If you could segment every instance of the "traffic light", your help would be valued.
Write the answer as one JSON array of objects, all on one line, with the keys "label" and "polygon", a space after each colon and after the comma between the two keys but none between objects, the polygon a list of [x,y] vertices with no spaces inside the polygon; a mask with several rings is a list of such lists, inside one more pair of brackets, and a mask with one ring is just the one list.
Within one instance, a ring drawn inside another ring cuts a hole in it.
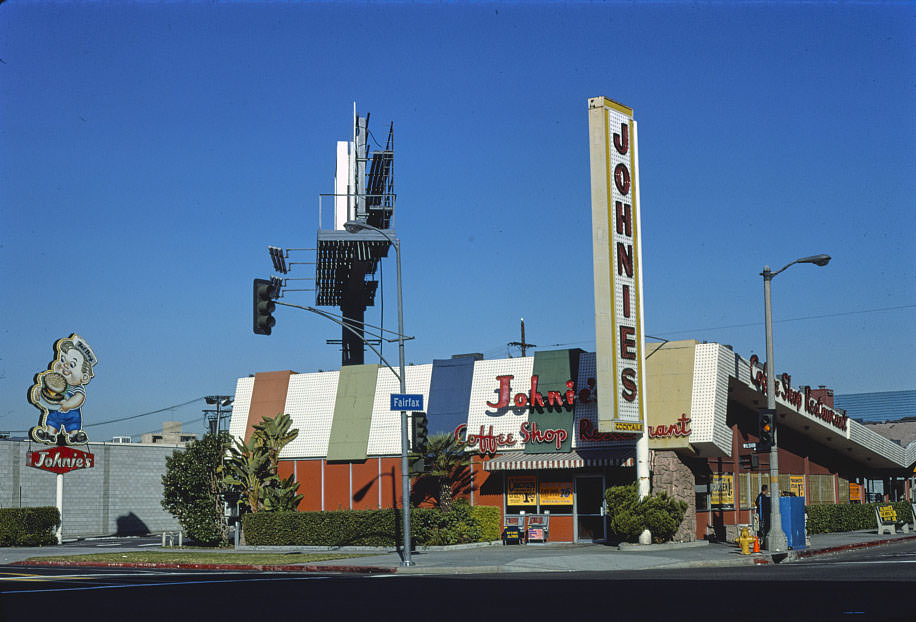
[{"label": "traffic light", "polygon": [[408,457],[409,463],[408,472],[412,475],[423,475],[426,471],[427,464],[425,456],[416,454],[410,454]]},{"label": "traffic light", "polygon": [[770,410],[760,410],[758,421],[759,425],[758,432],[759,440],[757,444],[757,452],[769,451],[775,440],[775,428],[774,411]]},{"label": "traffic light", "polygon": [[745,454],[739,456],[740,465],[744,470],[749,471],[753,471],[757,469],[759,465],[759,460],[757,454]]},{"label": "traffic light", "polygon": [[271,280],[259,279],[254,279],[253,284],[253,332],[257,334],[270,335],[272,327],[275,325],[275,319],[271,316],[275,309],[275,304],[272,299],[275,292],[275,287]]},{"label": "traffic light", "polygon": [[425,454],[428,446],[428,419],[426,413],[420,412],[413,412],[411,417],[412,431],[412,448],[414,452],[421,454]]}]

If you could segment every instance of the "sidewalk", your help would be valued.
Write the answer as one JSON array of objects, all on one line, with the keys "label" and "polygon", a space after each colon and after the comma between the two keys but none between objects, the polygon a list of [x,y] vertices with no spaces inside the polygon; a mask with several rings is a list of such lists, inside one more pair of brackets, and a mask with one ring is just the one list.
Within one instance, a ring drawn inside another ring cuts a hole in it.
[{"label": "sidewalk", "polygon": [[[400,556],[395,552],[369,557],[346,560],[349,564],[370,566],[403,574],[465,574],[539,572],[628,571],[664,568],[693,568],[739,566],[791,562],[816,556],[916,539],[914,533],[878,536],[875,529],[850,532],[811,535],[811,547],[774,556],[764,551],[758,554],[743,555],[736,543],[711,543],[704,541],[643,546],[634,544],[627,544],[616,547],[594,544],[503,545],[458,547],[432,547],[415,551],[412,556],[413,567],[400,567]],[[319,567],[333,568],[335,561],[314,563]]]},{"label": "sidewalk", "polygon": [[[735,543],[710,543],[706,541],[641,546],[628,544],[617,547],[595,544],[550,543],[542,545],[513,545],[491,544],[420,548],[412,554],[413,567],[402,567],[399,553],[393,549],[341,548],[333,551],[345,553],[367,553],[362,557],[322,562],[294,563],[295,553],[326,552],[327,548],[309,547],[239,547],[238,552],[272,551],[290,553],[291,563],[281,566],[246,566],[214,564],[191,565],[181,564],[182,568],[241,570],[462,575],[494,573],[546,572],[625,571],[665,568],[692,568],[738,566],[792,562],[816,556],[916,539],[916,533],[877,536],[875,529],[850,532],[812,535],[808,548],[775,556],[765,552],[743,556]],[[37,548],[0,548],[0,564],[20,563],[30,557],[85,553],[86,549],[64,545]],[[52,565],[80,566],[85,564],[59,562]]]}]

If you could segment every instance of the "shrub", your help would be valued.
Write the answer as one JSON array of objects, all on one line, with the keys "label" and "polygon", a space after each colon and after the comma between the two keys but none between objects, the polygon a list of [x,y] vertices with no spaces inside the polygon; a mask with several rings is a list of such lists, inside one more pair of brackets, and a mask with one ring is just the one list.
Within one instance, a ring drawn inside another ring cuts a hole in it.
[{"label": "shrub", "polygon": [[501,513],[499,508],[491,506],[472,506],[470,509],[471,517],[480,525],[481,533],[481,541],[486,542],[497,541],[501,539],[502,534]]},{"label": "shrub", "polygon": [[[396,546],[401,540],[402,512],[398,509],[380,510],[348,510],[317,512],[298,512],[292,511],[247,513],[242,518],[246,542],[251,545],[324,546],[330,547],[347,546]],[[411,513],[411,525],[412,545],[419,546],[475,542],[499,539],[499,508],[471,508],[466,502],[456,501],[449,513],[433,508],[412,508]]]},{"label": "shrub", "polygon": [[60,515],[57,507],[28,507],[26,508],[10,508],[0,509],[0,546],[37,546],[57,543],[55,531],[60,522]]},{"label": "shrub", "polygon": [[[872,503],[870,504],[820,504],[806,506],[806,528],[808,534],[842,532],[876,528],[875,507],[886,503]],[[911,503],[904,501],[890,503],[895,509],[899,521],[912,521]]]},{"label": "shrub", "polygon": [[192,442],[184,450],[177,450],[170,456],[166,457],[166,472],[162,477],[163,489],[162,508],[177,518],[184,532],[197,543],[208,547],[226,543],[227,528],[223,519],[223,504],[220,494],[218,472],[230,437],[226,431],[218,434],[207,434],[200,440]]},{"label": "shrub", "polygon": [[640,501],[638,497],[637,483],[608,488],[605,494],[608,507],[608,526],[611,537],[619,541],[636,542],[644,529],[649,529],[654,543],[666,542],[672,538],[684,517],[688,503],[674,499],[663,493],[651,495]]}]

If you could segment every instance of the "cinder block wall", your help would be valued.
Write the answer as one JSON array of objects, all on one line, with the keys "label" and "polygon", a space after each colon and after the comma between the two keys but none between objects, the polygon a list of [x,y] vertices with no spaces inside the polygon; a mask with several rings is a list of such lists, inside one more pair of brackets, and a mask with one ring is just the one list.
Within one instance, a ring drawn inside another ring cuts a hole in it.
[{"label": "cinder block wall", "polygon": [[[96,460],[93,468],[72,471],[63,475],[63,539],[176,531],[180,528],[176,519],[161,508],[162,486],[166,457],[181,449],[176,447],[133,444],[91,443],[80,448],[95,455]],[[56,474],[27,466],[27,452],[46,448],[35,443],[0,440],[0,507],[56,506]]]}]

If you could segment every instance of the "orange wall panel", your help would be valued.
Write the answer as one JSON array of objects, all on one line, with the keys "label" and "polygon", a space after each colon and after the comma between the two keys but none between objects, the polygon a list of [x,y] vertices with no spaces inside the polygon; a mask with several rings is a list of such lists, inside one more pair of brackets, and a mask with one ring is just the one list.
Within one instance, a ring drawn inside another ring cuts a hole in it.
[{"label": "orange wall panel", "polygon": [[362,463],[356,462],[352,463],[352,505],[353,509],[365,510],[370,509],[379,509],[379,458],[371,458]]},{"label": "orange wall panel", "polygon": [[380,481],[382,492],[382,508],[401,508],[401,480],[400,457],[389,457],[387,458],[381,458],[381,477]]},{"label": "orange wall panel", "polygon": [[298,492],[304,496],[298,507],[298,511],[319,511],[322,509],[321,488],[321,476],[323,460],[298,460],[295,465],[297,481],[299,482],[299,487]]},{"label": "orange wall panel", "polygon": [[573,515],[551,515],[549,521],[549,541],[554,542],[573,542]]},{"label": "orange wall panel", "polygon": [[350,509],[350,463],[329,463],[325,462],[325,482],[324,509],[329,511],[338,510],[346,510]]},{"label": "orange wall panel", "polygon": [[250,439],[253,425],[260,422],[264,417],[274,417],[284,412],[290,376],[294,372],[287,370],[286,371],[266,372],[256,373],[249,410],[245,435],[246,442]]}]

